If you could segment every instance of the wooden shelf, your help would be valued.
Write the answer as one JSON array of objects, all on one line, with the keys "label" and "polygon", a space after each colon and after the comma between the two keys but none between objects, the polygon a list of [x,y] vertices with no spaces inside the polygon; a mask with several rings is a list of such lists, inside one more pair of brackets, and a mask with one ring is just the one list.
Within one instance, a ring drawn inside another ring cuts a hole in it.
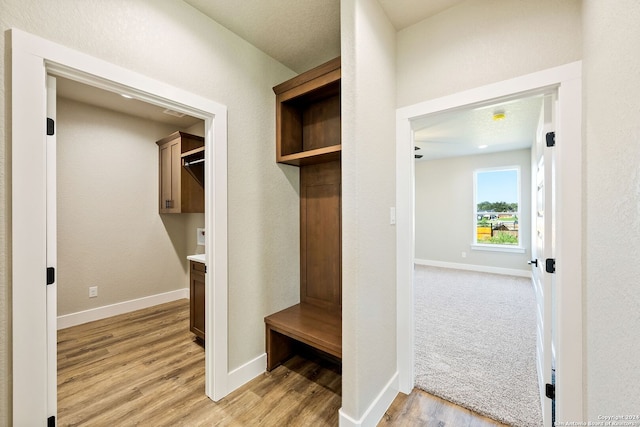
[{"label": "wooden shelf", "polygon": [[183,168],[197,181],[200,186],[204,188],[204,155],[205,147],[204,146],[185,152],[181,154],[181,163]]},{"label": "wooden shelf", "polygon": [[298,166],[303,166],[320,163],[328,162],[341,159],[341,144],[332,146],[281,156],[278,162]]},{"label": "wooden shelf", "polygon": [[273,314],[265,318],[266,329],[267,363],[267,370],[271,370],[290,357],[293,352],[293,344],[289,339],[299,341],[340,359],[342,355],[342,327],[341,312],[329,311],[310,304],[298,304]]},{"label": "wooden shelf", "polygon": [[302,346],[306,345],[328,356],[333,360],[341,361],[342,340],[341,317],[342,306],[341,265],[341,79],[340,57],[272,88],[276,94],[276,161],[300,167],[300,303],[265,318],[266,336],[267,370],[271,370],[287,359]]},{"label": "wooden shelf", "polygon": [[301,166],[331,161],[340,159],[341,143],[341,76],[340,59],[339,57],[273,88],[276,98],[276,162]]}]

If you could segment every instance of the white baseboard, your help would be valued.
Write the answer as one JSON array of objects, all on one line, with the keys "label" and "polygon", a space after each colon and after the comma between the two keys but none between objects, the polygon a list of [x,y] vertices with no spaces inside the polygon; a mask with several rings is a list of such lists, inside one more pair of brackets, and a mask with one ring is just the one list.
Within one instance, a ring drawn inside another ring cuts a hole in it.
[{"label": "white baseboard", "polygon": [[514,276],[531,278],[531,270],[524,270],[495,267],[479,265],[454,263],[441,261],[431,260],[414,259],[414,263],[420,265],[430,266],[454,269],[472,271],[490,273]]},{"label": "white baseboard", "polygon": [[261,355],[228,373],[227,388],[228,386],[228,394],[255,378],[262,374],[266,371],[267,359],[266,353],[261,354]]},{"label": "white baseboard", "polygon": [[57,317],[57,328],[58,330],[122,314],[181,299],[189,299],[189,287],[177,290],[122,302],[92,309],[60,316]]},{"label": "white baseboard", "polygon": [[360,419],[356,420],[344,412],[341,407],[339,411],[339,427],[375,427],[382,418],[387,410],[391,405],[398,393],[399,385],[399,374],[396,372],[367,409]]}]

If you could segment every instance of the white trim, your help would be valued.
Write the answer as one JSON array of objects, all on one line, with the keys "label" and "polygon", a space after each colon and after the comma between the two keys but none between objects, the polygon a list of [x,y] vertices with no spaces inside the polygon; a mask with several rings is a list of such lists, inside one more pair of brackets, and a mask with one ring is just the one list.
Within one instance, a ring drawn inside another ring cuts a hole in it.
[{"label": "white trim", "polygon": [[265,352],[259,356],[239,367],[229,372],[228,381],[228,386],[230,390],[235,390],[257,377],[261,375],[266,371],[267,359],[267,354]]},{"label": "white trim", "polygon": [[493,252],[516,253],[524,253],[526,249],[522,246],[514,246],[494,244],[482,244],[474,243],[470,245],[471,250],[484,251]]},{"label": "white trim", "polygon": [[479,265],[456,263],[433,260],[415,259],[414,263],[420,265],[453,269],[489,273],[530,278],[531,276],[531,271],[529,270],[512,269],[499,267],[495,267]]},{"label": "white trim", "polygon": [[339,411],[339,427],[361,427],[376,426],[382,418],[394,400],[398,393],[399,379],[399,373],[395,372],[391,378],[364,413],[360,419],[356,420],[344,412],[342,408]]},{"label": "white trim", "polygon": [[46,248],[46,167],[45,154],[46,80],[47,71],[94,85],[131,94],[142,100],[205,120],[205,180],[211,184],[205,194],[206,262],[214,273],[205,276],[206,285],[205,306],[208,331],[205,352],[205,392],[211,399],[218,400],[228,394],[227,313],[228,284],[227,220],[227,110],[226,106],[143,75],[16,29],[11,29],[11,59],[12,187],[12,252],[13,420],[15,425],[37,425],[49,416],[47,412],[47,373],[46,320],[47,300],[45,296]]},{"label": "white trim", "polygon": [[407,394],[413,386],[413,297],[414,221],[414,165],[411,120],[438,112],[491,102],[500,99],[521,97],[554,89],[558,90],[557,157],[557,202],[556,210],[558,267],[556,273],[557,322],[555,326],[558,337],[558,357],[556,401],[558,410],[556,418],[560,421],[581,419],[583,415],[583,344],[582,319],[582,215],[575,210],[581,211],[582,203],[582,87],[582,62],[579,61],[397,109],[396,116],[397,124],[396,157],[397,257],[398,369],[400,376],[400,389]]},{"label": "white trim", "polygon": [[123,314],[169,302],[175,301],[181,299],[189,299],[189,287],[168,292],[149,296],[104,306],[69,314],[63,315],[57,317],[57,330],[63,329],[74,326]]}]

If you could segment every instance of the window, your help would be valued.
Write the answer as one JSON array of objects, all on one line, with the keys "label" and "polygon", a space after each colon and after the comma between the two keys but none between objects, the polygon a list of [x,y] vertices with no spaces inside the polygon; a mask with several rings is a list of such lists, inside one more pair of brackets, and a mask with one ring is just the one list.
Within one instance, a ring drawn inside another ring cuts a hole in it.
[{"label": "window", "polygon": [[476,170],[474,174],[474,204],[475,208],[474,223],[474,249],[480,249],[499,250],[499,248],[520,248],[519,224],[520,212],[520,168],[516,166],[501,168]]}]

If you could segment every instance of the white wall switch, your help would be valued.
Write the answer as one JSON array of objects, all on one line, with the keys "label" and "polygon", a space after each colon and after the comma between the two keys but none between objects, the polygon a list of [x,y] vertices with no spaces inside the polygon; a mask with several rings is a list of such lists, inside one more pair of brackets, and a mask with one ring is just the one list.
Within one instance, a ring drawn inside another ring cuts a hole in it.
[{"label": "white wall switch", "polygon": [[205,245],[205,229],[203,228],[197,228],[197,245]]},{"label": "white wall switch", "polygon": [[394,207],[390,207],[390,223],[391,225],[395,225],[396,223],[396,208]]}]

